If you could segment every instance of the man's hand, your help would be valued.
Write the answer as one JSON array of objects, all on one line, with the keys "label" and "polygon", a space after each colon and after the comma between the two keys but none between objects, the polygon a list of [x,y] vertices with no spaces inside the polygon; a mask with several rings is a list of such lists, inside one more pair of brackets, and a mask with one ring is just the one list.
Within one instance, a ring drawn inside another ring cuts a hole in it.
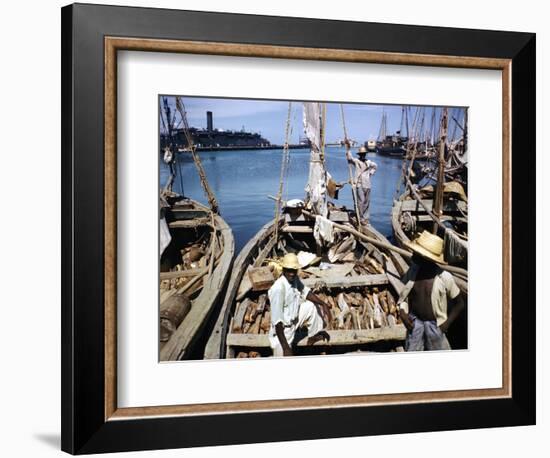
[{"label": "man's hand", "polygon": [[448,329],[450,324],[448,320],[444,321],[439,327],[440,331],[444,334],[447,333]]},{"label": "man's hand", "polygon": [[317,333],[313,336],[308,338],[307,343],[307,345],[312,345],[317,342],[323,340],[329,342],[330,340],[330,336],[326,331],[322,330]]},{"label": "man's hand", "polygon": [[283,350],[283,356],[293,356],[293,353],[291,348],[285,336],[284,331],[284,327],[282,322],[278,322],[275,327],[276,334]]},{"label": "man's hand", "polygon": [[411,319],[410,315],[402,310],[401,309],[400,316],[404,325],[408,331],[412,332],[414,328],[414,320]]}]

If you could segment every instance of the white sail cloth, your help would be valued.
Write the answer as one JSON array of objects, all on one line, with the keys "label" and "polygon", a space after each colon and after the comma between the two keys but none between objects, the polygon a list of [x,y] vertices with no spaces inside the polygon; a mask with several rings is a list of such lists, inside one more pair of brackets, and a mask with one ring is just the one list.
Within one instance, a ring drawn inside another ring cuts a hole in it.
[{"label": "white sail cloth", "polygon": [[319,152],[321,149],[321,132],[322,120],[321,105],[320,103],[304,102],[303,107],[303,114],[304,132],[306,136],[311,143],[312,150]]},{"label": "white sail cloth", "polygon": [[318,245],[321,246],[325,243],[328,245],[332,245],[334,242],[334,226],[333,222],[323,216],[317,215],[315,220],[314,231],[314,237]]},{"label": "white sail cloth", "polygon": [[166,220],[163,215],[160,220],[159,233],[160,231],[159,244],[159,256],[162,257],[162,255],[165,250],[171,242],[171,235]]},{"label": "white sail cloth", "polygon": [[328,213],[327,202],[327,180],[326,171],[323,163],[321,159],[321,130],[322,126],[321,107],[321,103],[304,102],[303,116],[304,128],[304,132],[311,144],[310,163],[308,182],[305,189],[308,203],[309,203],[313,212],[326,218]]}]

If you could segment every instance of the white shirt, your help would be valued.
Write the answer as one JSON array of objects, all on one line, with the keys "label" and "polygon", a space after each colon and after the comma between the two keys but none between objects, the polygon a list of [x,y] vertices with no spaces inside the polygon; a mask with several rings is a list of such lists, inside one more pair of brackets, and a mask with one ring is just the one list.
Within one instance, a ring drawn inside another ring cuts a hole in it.
[{"label": "white shirt", "polygon": [[292,284],[288,281],[284,275],[281,275],[269,289],[268,294],[271,310],[271,322],[273,329],[277,323],[282,322],[284,326],[290,328],[294,326],[298,320],[299,308],[301,303],[305,301],[310,289],[302,283],[300,279],[296,277]]},{"label": "white shirt", "polygon": [[368,160],[362,161],[358,159],[352,157],[350,151],[348,150],[346,155],[348,162],[355,164],[355,180],[358,187],[367,188],[371,189],[371,176],[376,172],[377,168],[377,164],[373,161]]}]

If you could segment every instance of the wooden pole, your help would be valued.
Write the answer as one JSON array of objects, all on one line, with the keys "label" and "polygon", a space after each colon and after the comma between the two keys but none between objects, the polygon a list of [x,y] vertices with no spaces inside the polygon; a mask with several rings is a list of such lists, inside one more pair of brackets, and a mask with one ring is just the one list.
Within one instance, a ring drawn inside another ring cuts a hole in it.
[{"label": "wooden pole", "polygon": [[284,184],[284,180],[289,158],[290,125],[292,105],[292,102],[289,102],[287,115],[287,119],[285,133],[285,143],[283,149],[280,177],[279,188],[275,205],[276,206],[275,217],[275,239],[278,240],[278,224],[280,216],[281,208],[281,204]]},{"label": "wooden pole", "polygon": [[443,229],[445,229],[445,227],[441,222],[439,218],[424,204],[421,197],[416,190],[415,190],[413,185],[409,178],[406,178],[406,183],[409,189],[418,203],[421,205],[426,212],[429,217],[434,221],[434,224],[442,228]]},{"label": "wooden pole", "polygon": [[[360,232],[362,230],[361,223],[361,216],[359,210],[357,199],[357,191],[356,184],[353,179],[353,173],[351,163],[348,162],[349,177],[352,191],[352,195],[357,218],[358,228]],[[350,147],[347,135],[347,131],[345,123],[345,119],[344,115],[343,104],[340,104],[341,114],[344,133],[344,138],[346,151],[346,155],[350,154]]]},{"label": "wooden pole", "polygon": [[[441,132],[439,149],[438,168],[438,174],[435,192],[434,194],[433,213],[438,219],[442,216],[443,198],[444,177],[445,163],[445,148],[447,136],[447,128],[448,124],[447,111],[447,107],[443,108],[441,124]],[[432,232],[436,235],[439,226],[438,222],[434,222]]]}]

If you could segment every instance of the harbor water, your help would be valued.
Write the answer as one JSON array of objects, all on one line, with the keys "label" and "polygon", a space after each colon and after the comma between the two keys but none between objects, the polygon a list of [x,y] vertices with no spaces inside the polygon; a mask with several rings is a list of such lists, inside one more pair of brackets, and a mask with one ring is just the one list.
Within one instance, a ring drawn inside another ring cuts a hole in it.
[{"label": "harbor water", "polygon": [[[234,231],[236,254],[260,228],[275,216],[275,202],[267,197],[277,195],[279,186],[282,150],[263,150],[210,151],[198,153],[202,163],[210,185],[218,201],[221,215]],[[371,224],[387,237],[391,238],[391,207],[401,173],[402,160],[374,154],[368,154],[367,159],[375,161],[378,167],[376,174],[372,178],[370,217]],[[287,200],[295,198],[304,199],[309,167],[310,149],[290,150],[290,161],[286,178],[283,199]],[[177,159],[177,175],[172,189],[202,203],[207,204],[193,160],[190,153],[179,153]],[[346,182],[349,178],[349,170],[344,147],[327,147],[326,152],[327,169],[336,182]],[[339,193],[339,199],[334,202],[353,209],[353,200],[350,186],[346,185]],[[164,186],[169,175],[169,169],[160,156],[160,187]]]}]

